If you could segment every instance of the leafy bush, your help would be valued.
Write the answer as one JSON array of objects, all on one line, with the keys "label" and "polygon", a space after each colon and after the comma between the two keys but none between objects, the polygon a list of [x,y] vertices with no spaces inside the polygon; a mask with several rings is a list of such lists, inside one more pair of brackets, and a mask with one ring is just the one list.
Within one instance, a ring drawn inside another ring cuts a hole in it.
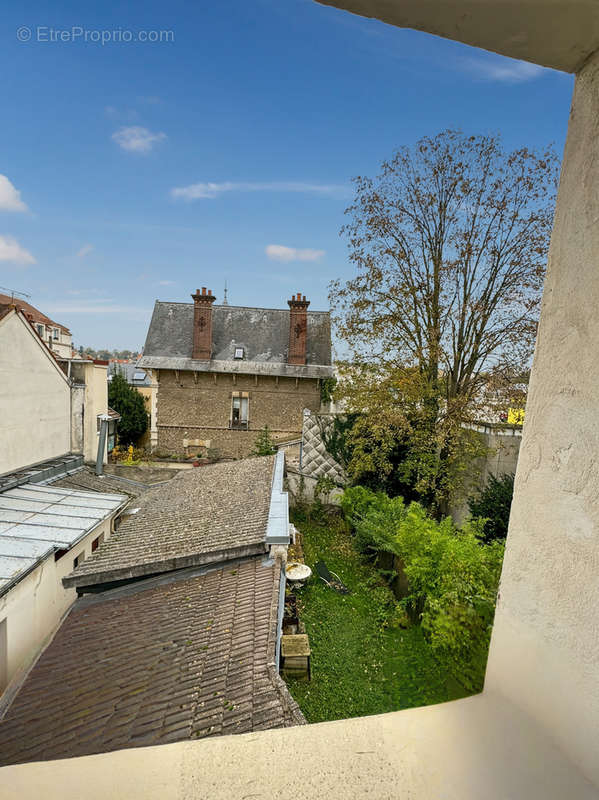
[{"label": "leafy bush", "polygon": [[390,498],[382,492],[375,496],[374,502],[370,503],[361,518],[356,518],[354,544],[359,551],[367,555],[375,556],[381,553],[388,553],[396,556],[400,556],[396,533],[399,526],[406,513],[406,508],[402,497]]},{"label": "leafy bush", "polygon": [[346,520],[353,529],[359,520],[363,519],[371,505],[375,503],[377,499],[377,494],[369,489],[362,486],[348,487],[344,492],[340,502],[341,508]]},{"label": "leafy bush", "polygon": [[438,658],[468,690],[475,691],[482,687],[504,548],[502,543],[497,541],[487,544],[483,541],[483,521],[472,521],[457,530],[449,517],[439,522],[428,516],[420,504],[413,502],[407,508],[401,497],[390,498],[381,493],[376,494],[362,487],[353,487],[345,491],[341,506],[355,531],[354,544],[359,551],[371,555],[389,553],[400,559],[409,585],[409,594],[402,601],[403,606],[413,617],[416,609],[424,632]]},{"label": "leafy bush", "polygon": [[487,484],[477,497],[471,498],[468,502],[469,508],[473,517],[484,520],[483,532],[485,541],[489,542],[498,539],[504,539],[507,535],[510,511],[514,488],[514,474],[503,474],[500,478],[490,475]]}]

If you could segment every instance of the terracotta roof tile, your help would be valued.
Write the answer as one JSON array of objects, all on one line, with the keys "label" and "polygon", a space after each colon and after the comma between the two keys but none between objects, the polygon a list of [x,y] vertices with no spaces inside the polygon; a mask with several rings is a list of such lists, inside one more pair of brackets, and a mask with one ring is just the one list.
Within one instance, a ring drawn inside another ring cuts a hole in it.
[{"label": "terracotta roof tile", "polygon": [[0,725],[0,765],[86,755],[118,749],[298,724],[305,721],[274,668],[280,564],[256,558],[212,571],[186,570],[77,600],[55,637],[24,682]]},{"label": "terracotta roof tile", "polygon": [[70,334],[70,330],[65,326],[54,321],[40,311],[34,306],[20,298],[14,298],[8,295],[0,293],[0,305],[13,307],[14,306],[26,315],[31,314],[34,323],[42,323],[46,325],[59,328],[65,333]]}]

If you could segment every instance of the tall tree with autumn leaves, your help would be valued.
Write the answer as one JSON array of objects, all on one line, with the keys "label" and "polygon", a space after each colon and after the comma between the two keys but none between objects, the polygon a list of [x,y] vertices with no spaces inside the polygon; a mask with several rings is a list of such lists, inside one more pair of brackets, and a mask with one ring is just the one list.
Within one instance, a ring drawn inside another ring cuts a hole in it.
[{"label": "tall tree with autumn leaves", "polygon": [[[463,424],[474,420],[491,391],[505,391],[527,369],[533,351],[554,208],[559,162],[551,148],[539,153],[524,148],[505,153],[498,136],[469,136],[457,131],[446,131],[398,150],[376,178],[354,178],[355,196],[346,213],[348,220],[342,229],[356,273],[350,280],[330,283],[330,299],[339,338],[347,357],[339,366],[342,378],[337,392],[349,412],[357,415],[346,435],[350,457],[346,466],[354,480],[373,472],[385,480],[393,469],[430,506],[441,513],[459,489],[470,460],[477,454],[477,441]],[[399,449],[403,456],[398,464],[390,458]]]}]

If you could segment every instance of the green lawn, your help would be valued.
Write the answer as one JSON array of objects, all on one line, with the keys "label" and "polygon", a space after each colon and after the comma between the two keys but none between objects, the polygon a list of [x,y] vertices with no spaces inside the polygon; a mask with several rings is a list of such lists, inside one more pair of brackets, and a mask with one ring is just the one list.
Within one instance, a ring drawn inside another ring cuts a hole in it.
[{"label": "green lawn", "polygon": [[328,589],[316,576],[298,593],[300,600],[300,615],[310,639],[312,654],[312,682],[289,681],[289,688],[309,723],[379,713],[411,707],[442,702],[464,696],[464,690],[443,671],[436,661],[418,626],[405,629],[386,624],[393,619],[394,597],[370,564],[353,549],[350,536],[342,519],[337,516],[319,520],[308,520],[297,511],[291,517],[303,535],[304,559],[311,568],[318,560],[324,560],[331,571],[337,572],[352,593],[347,596]]}]

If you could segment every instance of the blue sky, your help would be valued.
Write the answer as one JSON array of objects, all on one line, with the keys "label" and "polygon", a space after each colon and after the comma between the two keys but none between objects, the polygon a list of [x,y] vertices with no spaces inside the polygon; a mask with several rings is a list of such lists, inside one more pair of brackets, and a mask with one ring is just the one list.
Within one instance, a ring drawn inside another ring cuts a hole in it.
[{"label": "blue sky", "polygon": [[[220,300],[226,278],[230,304],[283,307],[293,291],[306,293],[315,309],[327,308],[327,281],[352,274],[339,228],[351,196],[351,176],[374,173],[396,147],[451,127],[474,133],[501,133],[506,147],[554,145],[562,155],[573,81],[572,77],[411,31],[399,30],[304,0],[221,0],[217,3],[144,2],[85,4],[58,0],[51,11],[47,2],[11,4],[0,23],[3,114],[0,135],[0,285],[29,293],[33,304],[72,329],[75,343],[97,347],[137,348],[142,346],[155,299],[186,301],[197,287],[210,287]],[[122,41],[141,32],[164,31],[162,42]],[[97,42],[103,30],[113,41]]]}]

